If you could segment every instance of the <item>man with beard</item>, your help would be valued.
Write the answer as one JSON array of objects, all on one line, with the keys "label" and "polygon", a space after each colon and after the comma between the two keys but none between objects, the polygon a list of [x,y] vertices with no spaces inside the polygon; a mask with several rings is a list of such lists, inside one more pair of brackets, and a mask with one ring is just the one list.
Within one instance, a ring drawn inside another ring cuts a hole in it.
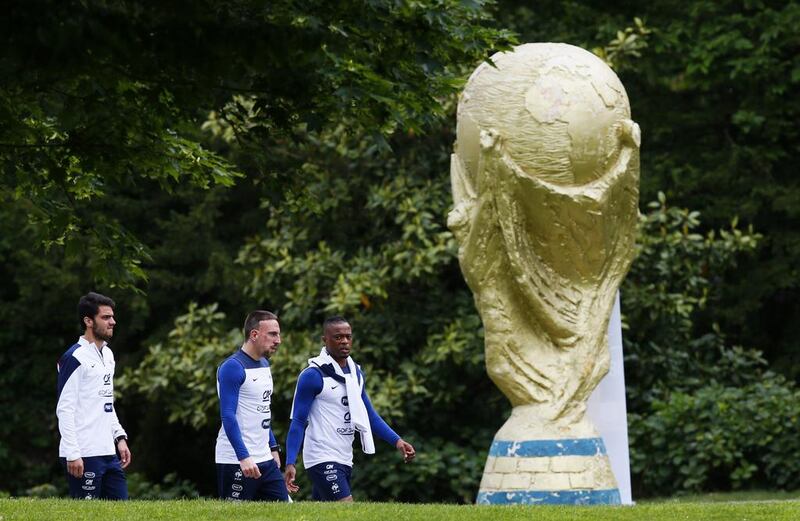
[{"label": "man with beard", "polygon": [[258,310],[247,314],[243,330],[245,339],[240,349],[221,364],[217,372],[217,386],[220,403],[221,426],[217,438],[215,459],[217,470],[218,494],[221,499],[234,500],[289,501],[287,489],[280,471],[280,449],[271,427],[271,400],[273,385],[269,359],[277,350],[281,342],[279,318],[269,311]]},{"label": "man with beard", "polygon": [[107,343],[112,337],[115,324],[113,300],[101,294],[91,292],[79,298],[78,317],[85,333],[62,356],[58,362],[58,398],[56,411],[61,439],[58,453],[66,471],[70,496],[74,498],[123,500],[128,498],[127,483],[123,470],[131,463],[131,453],[127,444],[127,436],[116,415],[113,396],[114,356]]}]

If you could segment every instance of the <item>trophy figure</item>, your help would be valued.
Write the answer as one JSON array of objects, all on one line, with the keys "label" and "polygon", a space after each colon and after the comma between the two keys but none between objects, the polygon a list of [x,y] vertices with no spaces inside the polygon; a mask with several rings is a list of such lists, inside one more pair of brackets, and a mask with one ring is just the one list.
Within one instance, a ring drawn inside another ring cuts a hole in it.
[{"label": "trophy figure", "polygon": [[456,149],[451,158],[451,176],[454,205],[447,221],[459,244],[459,261],[485,329],[485,357],[488,374],[513,405],[512,415],[495,435],[481,482],[477,503],[620,504],[620,497],[602,439],[585,414],[587,398],[609,369],[607,330],[616,292],[632,261],[638,213],[638,191],[640,130],[631,119],[627,94],[617,76],[603,61],[585,50],[565,44],[538,43],[519,46],[512,52],[500,53],[474,71],[459,100]]}]

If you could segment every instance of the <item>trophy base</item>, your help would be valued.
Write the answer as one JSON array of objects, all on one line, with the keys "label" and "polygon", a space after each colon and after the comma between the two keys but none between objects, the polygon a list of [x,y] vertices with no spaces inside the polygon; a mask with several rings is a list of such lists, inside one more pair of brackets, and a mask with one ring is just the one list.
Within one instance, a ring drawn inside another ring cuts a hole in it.
[{"label": "trophy base", "polygon": [[536,414],[537,406],[514,406],[511,416],[497,433],[490,449],[476,502],[480,504],[563,504],[585,505],[592,504],[621,505],[620,493],[612,471],[604,443],[596,429],[584,415],[576,421],[547,420]]}]

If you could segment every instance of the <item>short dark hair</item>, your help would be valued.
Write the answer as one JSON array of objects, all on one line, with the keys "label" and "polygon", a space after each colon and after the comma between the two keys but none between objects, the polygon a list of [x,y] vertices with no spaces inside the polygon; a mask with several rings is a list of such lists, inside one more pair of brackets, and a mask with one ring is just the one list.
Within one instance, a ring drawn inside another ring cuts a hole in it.
[{"label": "short dark hair", "polygon": [[327,331],[328,327],[337,324],[344,323],[349,324],[349,321],[343,317],[336,315],[338,316],[333,316],[326,319],[323,324],[323,335]]},{"label": "short dark hair", "polygon": [[101,294],[94,292],[90,292],[80,298],[78,305],[78,314],[79,322],[85,331],[86,326],[83,318],[88,317],[93,320],[99,312],[99,306],[108,306],[114,309],[115,305],[114,301],[110,298]]},{"label": "short dark hair", "polygon": [[279,322],[277,315],[269,311],[261,310],[257,310],[249,313],[245,320],[243,330],[246,341],[249,337],[251,331],[259,328],[260,322],[267,320],[274,320]]}]

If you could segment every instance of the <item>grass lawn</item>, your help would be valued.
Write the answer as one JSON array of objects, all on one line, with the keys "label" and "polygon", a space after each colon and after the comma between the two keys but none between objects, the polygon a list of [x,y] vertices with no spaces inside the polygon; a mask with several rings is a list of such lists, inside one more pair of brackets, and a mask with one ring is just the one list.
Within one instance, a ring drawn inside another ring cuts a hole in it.
[{"label": "grass lawn", "polygon": [[350,505],[306,502],[290,504],[259,503],[232,503],[215,500],[101,502],[97,501],[85,502],[62,499],[0,499],[0,521],[24,520],[91,521],[176,520],[199,521],[207,520],[254,521],[389,521],[409,520],[430,521],[463,521],[480,520],[503,521],[559,521],[563,520],[598,521],[619,521],[632,520],[661,521],[695,520],[746,521],[754,520],[775,521],[794,521],[800,519],[800,500],[775,501],[693,502],[646,502],[632,507],[488,506],[379,503],[358,503]]}]

